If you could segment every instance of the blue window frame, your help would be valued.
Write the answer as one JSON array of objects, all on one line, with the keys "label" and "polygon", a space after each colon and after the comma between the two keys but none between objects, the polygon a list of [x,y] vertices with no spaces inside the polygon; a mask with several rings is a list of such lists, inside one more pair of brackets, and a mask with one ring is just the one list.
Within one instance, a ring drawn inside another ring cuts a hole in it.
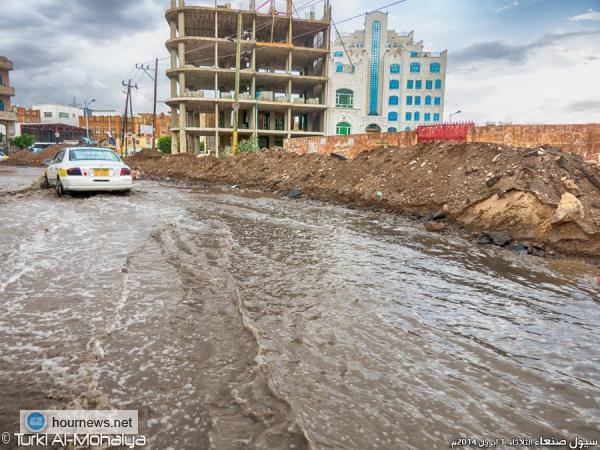
[{"label": "blue window frame", "polygon": [[428,122],[431,121],[431,114],[429,113],[424,113],[424,121]]},{"label": "blue window frame", "polygon": [[410,112],[406,112],[405,115],[405,120],[407,121],[411,121],[412,119],[412,113]]},{"label": "blue window frame", "polygon": [[422,89],[422,80],[416,80],[415,83],[415,89]]},{"label": "blue window frame", "polygon": [[418,57],[418,52],[416,51],[412,51],[410,55],[412,57]]},{"label": "blue window frame", "polygon": [[390,96],[389,99],[389,105],[398,105],[398,96]]},{"label": "blue window frame", "polygon": [[3,79],[1,74],[0,76],[0,86],[4,85],[3,84]]},{"label": "blue window frame", "polygon": [[345,54],[341,51],[335,51],[334,53],[334,57],[343,57],[344,55]]},{"label": "blue window frame", "polygon": [[380,58],[381,23],[381,22],[377,20],[372,23],[372,35],[371,58],[371,72],[370,87],[369,110],[369,115],[377,115],[378,97],[379,84]]},{"label": "blue window frame", "polygon": [[410,126],[406,126],[408,127],[405,127],[405,131],[411,131],[411,127]]},{"label": "blue window frame", "polygon": [[434,122],[439,122],[440,120],[440,114],[438,113],[434,113],[433,117]]},{"label": "blue window frame", "polygon": [[431,90],[433,87],[433,81],[431,80],[426,80],[426,88],[427,90]]},{"label": "blue window frame", "polygon": [[4,104],[2,100],[0,100],[0,111],[4,111],[5,107],[4,108]]},{"label": "blue window frame", "polygon": [[430,66],[430,72],[435,73],[439,73],[441,68],[440,63],[431,63]]},{"label": "blue window frame", "polygon": [[431,105],[432,103],[432,97],[428,95],[426,96],[425,97],[425,105]]},{"label": "blue window frame", "polygon": [[390,67],[390,73],[399,73],[400,71],[400,65],[398,64],[391,64]]},{"label": "blue window frame", "polygon": [[406,99],[406,104],[408,105],[412,105],[413,103],[413,96],[407,96]]},{"label": "blue window frame", "polygon": [[434,100],[434,105],[441,105],[441,97],[435,97]]},{"label": "blue window frame", "polygon": [[388,127],[387,131],[390,132],[397,132],[397,128],[395,127]]},{"label": "blue window frame", "polygon": [[336,72],[343,72],[343,63],[341,62],[336,62]]},{"label": "blue window frame", "polygon": [[392,79],[389,83],[389,88],[392,89],[399,89],[399,80]]},{"label": "blue window frame", "polygon": [[415,96],[414,99],[414,104],[417,105],[421,105],[421,96]]},{"label": "blue window frame", "polygon": [[435,89],[441,89],[442,87],[442,81],[441,79],[437,79],[436,81],[435,79]]},{"label": "blue window frame", "polygon": [[388,113],[388,120],[391,121],[397,121],[398,119],[398,113],[393,111],[392,111]]},{"label": "blue window frame", "polygon": [[420,119],[420,113],[417,111],[415,111],[414,114],[414,121],[419,121]]},{"label": "blue window frame", "polygon": [[407,89],[413,89],[414,87],[414,80],[407,80]]},{"label": "blue window frame", "polygon": [[413,73],[419,73],[420,71],[420,63],[416,62],[414,62],[410,64],[410,72]]}]

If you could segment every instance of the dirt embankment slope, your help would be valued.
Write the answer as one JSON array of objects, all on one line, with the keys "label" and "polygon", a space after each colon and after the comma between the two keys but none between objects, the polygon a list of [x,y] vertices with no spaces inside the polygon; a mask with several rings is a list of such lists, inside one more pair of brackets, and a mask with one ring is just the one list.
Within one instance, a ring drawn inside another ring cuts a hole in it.
[{"label": "dirt embankment slope", "polygon": [[2,162],[2,164],[16,166],[43,166],[43,161],[54,157],[58,151],[70,145],[65,144],[57,144],[48,147],[39,153],[33,153],[26,149],[17,152],[9,155],[9,159]]},{"label": "dirt embankment slope", "polygon": [[287,152],[274,150],[247,154],[222,160],[210,157],[196,158],[188,155],[166,156],[159,158],[131,158],[128,162],[144,176],[241,185],[274,191],[287,192],[297,190],[309,198],[368,206],[374,205],[390,211],[413,214],[439,223],[428,222],[432,229],[443,228],[440,222],[454,222],[474,230],[504,231],[515,238],[566,254],[600,256],[600,172],[599,167],[584,163],[580,157],[552,148],[527,149],[476,143],[461,144],[433,143],[404,148],[381,149],[359,155],[354,161],[335,156],[315,155],[298,156]]}]

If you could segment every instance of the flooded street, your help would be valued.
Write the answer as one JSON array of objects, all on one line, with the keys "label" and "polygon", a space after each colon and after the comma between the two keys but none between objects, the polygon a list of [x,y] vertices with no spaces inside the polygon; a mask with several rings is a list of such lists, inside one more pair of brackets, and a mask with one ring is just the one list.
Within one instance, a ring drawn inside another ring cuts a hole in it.
[{"label": "flooded street", "polygon": [[16,167],[0,165],[0,197],[4,196],[11,192],[17,191],[25,188],[31,185],[32,181],[36,178],[43,175],[44,172],[42,168],[30,167]]},{"label": "flooded street", "polygon": [[[314,202],[291,200],[235,190],[169,186],[146,181],[137,183],[133,196],[104,195],[58,198],[48,189],[20,198],[0,197],[0,217],[3,229],[0,245],[0,431],[16,431],[19,409],[139,409],[141,434],[146,435],[152,449],[303,449],[443,449],[458,437],[511,438],[517,436],[600,439],[600,285],[594,281],[599,269],[580,263],[520,256],[497,248],[476,246],[459,238],[423,232],[420,225],[407,219]],[[28,186],[40,169],[0,169],[0,193]]]}]

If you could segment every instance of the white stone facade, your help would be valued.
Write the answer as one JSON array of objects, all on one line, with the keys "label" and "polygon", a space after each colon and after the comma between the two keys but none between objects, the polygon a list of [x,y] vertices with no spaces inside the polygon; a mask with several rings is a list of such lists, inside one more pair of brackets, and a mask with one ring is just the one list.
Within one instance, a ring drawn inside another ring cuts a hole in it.
[{"label": "white stone facade", "polygon": [[79,117],[84,115],[83,109],[76,107],[54,104],[42,104],[38,105],[33,105],[31,109],[36,109],[40,111],[41,123],[60,123],[72,126],[79,127]]},{"label": "white stone facade", "polygon": [[[447,52],[436,53],[423,51],[423,42],[414,42],[414,33],[400,34],[388,29],[388,13],[376,12],[366,15],[364,30],[342,35],[342,39],[337,38],[331,48],[329,59],[329,102],[330,107],[327,124],[327,134],[342,134],[348,131],[346,125],[350,125],[350,134],[362,133],[379,127],[382,132],[414,129],[419,125],[429,125],[442,122],[443,116]],[[352,90],[352,106],[342,106],[337,100],[340,93],[342,101],[349,99],[345,94]]]}]

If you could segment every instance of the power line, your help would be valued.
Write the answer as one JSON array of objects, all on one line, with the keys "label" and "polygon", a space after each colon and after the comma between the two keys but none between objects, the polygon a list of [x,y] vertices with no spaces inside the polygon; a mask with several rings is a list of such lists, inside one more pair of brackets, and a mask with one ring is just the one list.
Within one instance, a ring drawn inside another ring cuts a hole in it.
[{"label": "power line", "polygon": [[[372,10],[369,10],[351,17],[346,18],[336,22],[332,20],[331,22],[340,40],[341,36],[336,26],[371,13],[387,9],[398,4],[406,2],[408,0],[397,0],[393,2]],[[324,0],[309,0],[308,2],[298,7],[297,10],[299,11],[307,7],[316,5]],[[292,36],[292,39],[304,36],[313,33],[326,30],[328,26]],[[212,56],[207,58],[186,60],[186,63],[197,63],[207,61],[214,61],[214,56]],[[184,54],[195,52],[204,49],[214,47],[215,43],[210,43],[210,44],[186,51]],[[255,31],[265,28],[270,24],[266,21],[264,24],[256,28]],[[237,55],[235,53],[224,55],[219,55],[219,59]],[[254,50],[257,52],[267,49],[268,47],[259,48]],[[237,33],[224,37],[227,38],[237,37]],[[342,44],[352,66],[353,65],[343,43]],[[166,57],[161,60],[170,59]],[[169,64],[165,65],[168,67]]]},{"label": "power line", "polygon": [[398,0],[396,1],[391,3],[375,9],[361,13],[352,17],[347,18],[337,22],[335,23],[338,25],[368,14],[386,9],[392,6],[394,6],[398,4],[406,2],[408,0]]}]

